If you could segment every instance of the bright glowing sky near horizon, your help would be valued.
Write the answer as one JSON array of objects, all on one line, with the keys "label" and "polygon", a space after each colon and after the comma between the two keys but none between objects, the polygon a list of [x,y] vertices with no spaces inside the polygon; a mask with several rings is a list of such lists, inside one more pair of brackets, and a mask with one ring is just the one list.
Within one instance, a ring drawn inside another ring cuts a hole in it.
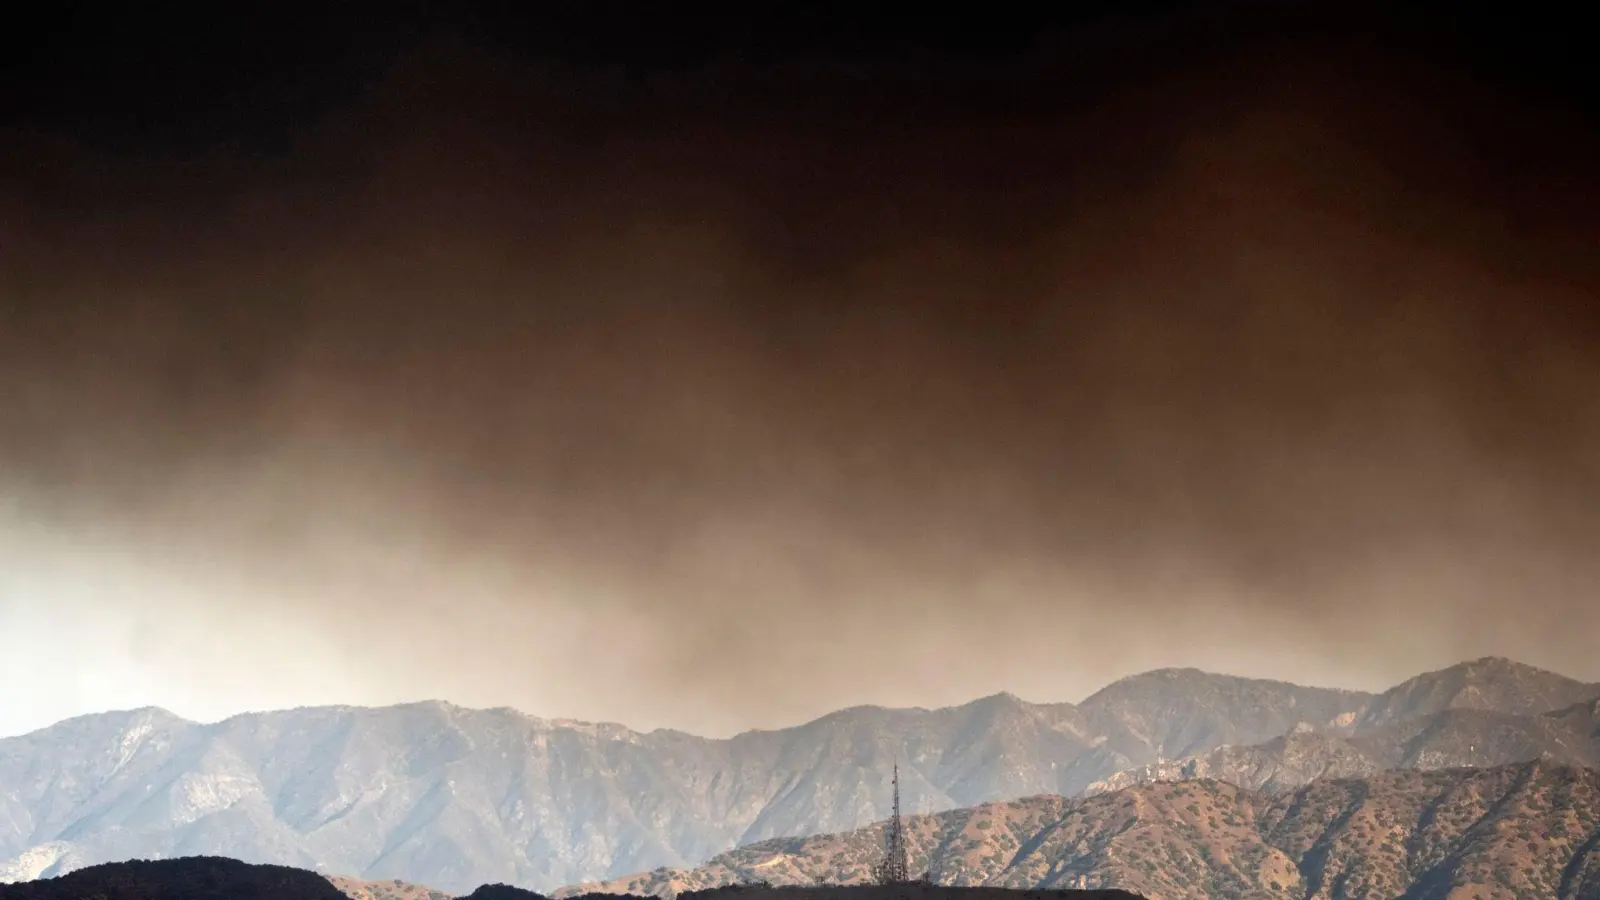
[{"label": "bright glowing sky near horizon", "polygon": [[98,54],[119,26],[31,41],[9,72],[0,142],[0,617],[3,735],[106,709],[158,705],[201,720],[272,707],[425,699],[713,734],[787,725],[854,703],[943,706],[1005,689],[1037,701],[1078,700],[1117,677],[1169,665],[1372,690],[1468,658],[1496,654],[1600,682],[1600,228],[1595,119],[1550,21],[1542,32],[1303,12],[1281,21],[1223,7],[1043,23],[1015,46],[975,46],[958,21],[843,40],[819,23],[699,29],[692,15],[619,34],[611,25],[495,18],[367,32],[336,20],[294,40],[286,23],[214,23],[201,47],[168,28],[141,49]]}]

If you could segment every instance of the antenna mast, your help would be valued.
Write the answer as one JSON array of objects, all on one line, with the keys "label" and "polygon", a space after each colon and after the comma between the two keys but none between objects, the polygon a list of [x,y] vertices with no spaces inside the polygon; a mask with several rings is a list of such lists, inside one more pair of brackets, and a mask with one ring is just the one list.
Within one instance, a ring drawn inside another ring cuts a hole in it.
[{"label": "antenna mast", "polygon": [[909,881],[907,852],[905,844],[901,812],[898,773],[898,761],[896,760],[893,771],[892,787],[893,793],[893,813],[885,827],[885,850],[884,857],[876,867],[874,874],[879,885],[905,884]]}]

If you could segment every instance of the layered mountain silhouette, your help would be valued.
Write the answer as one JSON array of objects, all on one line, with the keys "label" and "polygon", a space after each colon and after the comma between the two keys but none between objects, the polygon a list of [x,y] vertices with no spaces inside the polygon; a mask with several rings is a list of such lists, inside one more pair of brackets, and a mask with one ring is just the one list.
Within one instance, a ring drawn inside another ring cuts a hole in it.
[{"label": "layered mountain silhouette", "polygon": [[[1600,890],[1600,772],[1538,760],[1487,769],[1396,770],[1361,779],[1324,779],[1280,795],[1252,792],[1215,779],[1149,784],[1079,800],[1043,796],[912,817],[905,823],[911,865],[941,883],[1018,889],[1078,886],[1124,889],[1152,899],[1209,898],[1236,900],[1519,898],[1551,900],[1596,900]],[[664,869],[556,893],[558,898],[599,891],[667,896],[760,878],[775,884],[863,881],[881,849],[881,830],[869,828],[846,833],[767,841],[726,853],[694,869]]]},{"label": "layered mountain silhouette", "polygon": [[496,882],[543,890],[668,866],[689,868],[733,847],[777,837],[849,831],[888,815],[890,762],[900,758],[905,806],[925,813],[1038,794],[1074,796],[1157,777],[1176,760],[1197,776],[1226,777],[1269,790],[1286,790],[1326,774],[1363,774],[1392,766],[1490,765],[1539,757],[1592,764],[1599,687],[1503,660],[1481,660],[1417,677],[1379,696],[1183,670],[1161,670],[1118,681],[1079,704],[1031,704],[1004,693],[945,710],[850,708],[792,728],[711,740],[664,729],[643,734],[618,725],[538,719],[509,709],[469,710],[434,701],[379,709],[327,707],[243,715],[202,725],[153,709],[79,717],[0,744],[0,881],[28,880],[115,860],[218,854],[383,882],[398,878],[454,894]]}]

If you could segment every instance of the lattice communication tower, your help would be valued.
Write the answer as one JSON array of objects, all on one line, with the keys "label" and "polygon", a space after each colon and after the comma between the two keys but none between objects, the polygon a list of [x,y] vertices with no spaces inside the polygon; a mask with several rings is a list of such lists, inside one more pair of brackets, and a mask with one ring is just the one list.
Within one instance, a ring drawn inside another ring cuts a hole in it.
[{"label": "lattice communication tower", "polygon": [[875,881],[881,885],[894,885],[909,883],[907,850],[905,844],[901,812],[898,773],[898,761],[894,765],[892,785],[893,793],[893,812],[885,827],[885,850],[883,858],[874,868]]}]

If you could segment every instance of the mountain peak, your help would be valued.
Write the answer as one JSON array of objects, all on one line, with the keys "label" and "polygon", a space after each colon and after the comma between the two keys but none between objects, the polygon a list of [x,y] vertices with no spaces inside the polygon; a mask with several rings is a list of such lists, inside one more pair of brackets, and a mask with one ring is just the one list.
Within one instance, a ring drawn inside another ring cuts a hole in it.
[{"label": "mountain peak", "polygon": [[1216,677],[1230,678],[1235,676],[1222,675],[1193,667],[1163,667],[1131,674],[1115,680],[1108,688],[1121,684],[1155,681],[1170,681]]},{"label": "mountain peak", "polygon": [[400,704],[400,708],[434,711],[450,714],[469,710],[465,708],[439,698],[429,698]]},{"label": "mountain peak", "polygon": [[1486,709],[1521,715],[1531,715],[1561,709],[1594,698],[1596,687],[1541,668],[1498,656],[1486,656],[1415,676],[1377,697],[1361,718],[1361,727],[1371,727],[1412,717],[1433,714],[1449,709]]},{"label": "mountain peak", "polygon": [[1460,668],[1471,671],[1513,672],[1536,674],[1556,674],[1547,670],[1505,657],[1490,655],[1462,662],[1451,668]]},{"label": "mountain peak", "polygon": [[1003,691],[985,696],[973,701],[973,705],[1000,706],[1010,706],[1019,707],[1032,705],[1009,691]]},{"label": "mountain peak", "polygon": [[1195,691],[1216,692],[1250,691],[1255,692],[1301,692],[1325,695],[1360,696],[1361,692],[1329,688],[1309,687],[1279,680],[1223,674],[1192,667],[1166,667],[1125,676],[1097,691],[1081,703],[1080,707],[1089,708],[1131,695],[1150,692],[1162,693],[1176,691],[1187,695]]},{"label": "mountain peak", "polygon": [[1469,681],[1516,679],[1535,679],[1574,684],[1582,683],[1555,672],[1500,656],[1484,656],[1418,675],[1390,690],[1395,692],[1415,683],[1453,679]]},{"label": "mountain peak", "polygon": [[1257,744],[1282,734],[1301,721],[1333,727],[1353,719],[1368,703],[1371,695],[1339,690],[1301,686],[1285,682],[1212,673],[1192,668],[1168,668],[1142,673],[1119,680],[1086,699],[1079,708],[1103,729],[1124,735],[1114,748],[1137,765],[1201,753],[1220,744]]},{"label": "mountain peak", "polygon": [[195,723],[157,705],[80,715],[67,718],[16,737],[42,737],[61,734],[87,728],[124,730],[135,728],[162,726],[187,726]]}]

